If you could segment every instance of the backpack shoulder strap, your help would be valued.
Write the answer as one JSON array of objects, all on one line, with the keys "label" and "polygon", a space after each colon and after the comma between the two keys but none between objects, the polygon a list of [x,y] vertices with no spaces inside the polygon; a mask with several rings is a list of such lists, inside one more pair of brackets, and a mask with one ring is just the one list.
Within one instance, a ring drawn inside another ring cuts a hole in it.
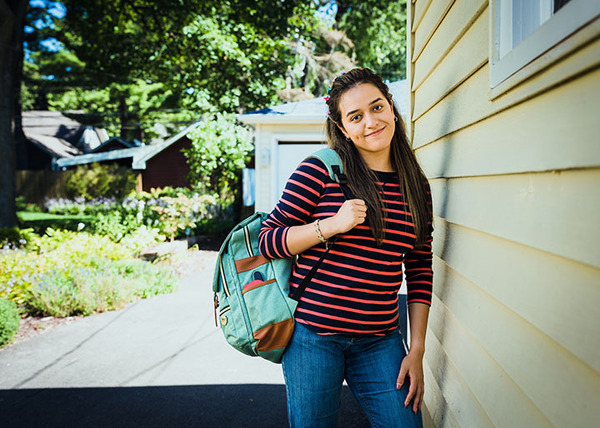
[{"label": "backpack shoulder strap", "polygon": [[338,165],[339,169],[339,172],[343,174],[343,165],[341,160],[339,156],[336,151],[330,148],[324,148],[314,153],[307,157],[307,159],[316,158],[322,161],[325,165],[328,171],[329,176],[335,181],[336,179],[336,173],[333,167]]},{"label": "backpack shoulder strap", "polygon": [[349,189],[347,177],[344,173],[343,164],[337,152],[330,148],[324,148],[307,157],[307,159],[316,158],[322,161],[325,165],[332,180],[339,184],[346,199],[354,199]]}]

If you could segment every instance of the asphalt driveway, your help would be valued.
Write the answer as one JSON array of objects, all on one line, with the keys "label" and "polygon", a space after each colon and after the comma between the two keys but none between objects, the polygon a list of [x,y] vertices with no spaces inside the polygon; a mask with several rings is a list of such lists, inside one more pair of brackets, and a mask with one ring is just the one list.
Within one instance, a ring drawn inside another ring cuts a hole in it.
[{"label": "asphalt driveway", "polygon": [[[280,366],[258,358],[247,357],[229,347],[214,323],[211,286],[215,252],[206,253],[195,270],[182,278],[178,292],[133,303],[123,310],[95,315],[61,326],[0,351],[0,426],[10,427],[287,427],[285,392]],[[341,427],[367,427],[368,423],[350,392],[345,387]]]}]

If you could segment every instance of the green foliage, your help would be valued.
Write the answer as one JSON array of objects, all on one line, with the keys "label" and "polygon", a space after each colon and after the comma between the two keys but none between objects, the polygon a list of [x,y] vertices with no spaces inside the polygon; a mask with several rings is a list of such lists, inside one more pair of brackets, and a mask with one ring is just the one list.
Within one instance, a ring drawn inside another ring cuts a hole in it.
[{"label": "green foliage", "polygon": [[237,124],[233,115],[217,114],[211,119],[206,120],[187,136],[192,140],[191,148],[184,151],[190,169],[189,180],[200,193],[209,193],[214,192],[218,194],[222,201],[231,201],[235,196],[234,184],[238,182],[239,173],[249,159],[250,154],[253,149],[251,135],[245,126]]},{"label": "green foliage", "polygon": [[39,237],[32,228],[23,229],[15,228],[0,228],[0,248],[4,248],[6,247],[10,249],[18,248],[33,249],[37,248]]},{"label": "green foliage", "polygon": [[31,312],[44,315],[63,317],[75,315],[86,315],[118,309],[139,298],[145,298],[160,294],[173,292],[177,284],[176,278],[169,268],[148,263],[141,260],[122,260],[110,263],[103,261],[93,268],[89,267],[70,266],[62,271],[52,271],[41,274],[31,290],[32,297],[28,303],[28,307]]},{"label": "green foliage", "polygon": [[27,203],[24,196],[16,196],[15,200],[17,211],[32,212],[40,212],[42,211],[40,207],[36,204],[34,203]]},{"label": "green foliage", "polygon": [[16,304],[6,299],[0,298],[0,347],[5,345],[11,342],[18,331],[20,318]]},{"label": "green foliage", "polygon": [[354,43],[353,53],[356,62],[359,66],[372,68],[386,79],[393,81],[406,78],[406,0],[396,0],[384,2],[372,0],[347,0],[343,2],[338,1],[338,12],[337,16],[338,26]]},{"label": "green foliage", "polygon": [[51,214],[19,213],[23,224],[33,228],[39,233],[44,233],[47,227],[71,230],[81,230],[108,237],[116,243],[134,236],[145,236],[156,241],[163,240],[165,235],[172,239],[191,235],[204,234],[211,230],[219,231],[227,226],[234,216],[229,208],[230,202],[219,200],[216,195],[198,193],[189,189],[165,187],[147,192],[132,193],[122,200],[114,198],[100,198],[89,201],[78,198],[74,200],[60,199],[46,200],[45,207]]},{"label": "green foliage", "polygon": [[165,196],[161,198],[166,204],[151,207],[160,215],[160,220],[162,225],[162,229],[170,238],[173,241],[178,231],[184,231],[188,236],[195,229],[200,221],[207,218],[210,209],[216,206],[216,200],[213,196],[207,195],[201,195],[194,194],[191,198],[182,193],[178,193],[177,197],[171,197]]},{"label": "green foliage", "polygon": [[65,316],[79,314],[85,315],[119,308],[136,299],[172,291],[176,284],[176,276],[169,268],[148,263],[132,258],[141,246],[146,246],[156,236],[146,230],[129,236],[120,243],[116,243],[107,237],[64,231],[57,231],[49,229],[46,236],[39,239],[38,250],[31,251],[3,249],[0,253],[0,297],[6,298],[16,303],[26,313],[56,316]]},{"label": "green foliage", "polygon": [[68,176],[66,183],[65,191],[68,197],[80,196],[87,200],[99,197],[123,197],[128,194],[136,188],[137,182],[136,175],[128,168],[113,164],[92,163],[88,165],[81,165],[76,168],[73,173]]}]

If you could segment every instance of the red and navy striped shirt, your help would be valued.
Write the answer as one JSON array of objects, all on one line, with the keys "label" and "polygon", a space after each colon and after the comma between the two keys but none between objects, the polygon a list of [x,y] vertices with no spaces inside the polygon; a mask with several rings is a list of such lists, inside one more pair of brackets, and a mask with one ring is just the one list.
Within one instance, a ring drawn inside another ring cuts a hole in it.
[{"label": "red and navy striped shirt", "polygon": [[[384,334],[398,327],[398,292],[403,280],[403,264],[407,283],[407,304],[418,302],[431,305],[433,274],[432,270],[431,225],[429,225],[426,243],[420,248],[414,248],[416,239],[414,226],[401,193],[398,176],[392,172],[376,172],[383,194],[384,209],[386,213],[385,237],[382,245],[378,247],[369,226],[362,224],[341,235],[302,295],[294,319],[320,334],[375,335]],[[303,162],[290,177],[280,200],[263,224],[259,234],[260,251],[265,257],[274,258],[291,257],[285,241],[290,227],[333,216],[339,210],[345,199],[339,185],[330,178],[324,164],[318,159],[312,158]],[[325,250],[325,245],[321,243],[299,255],[291,277],[291,293],[296,288]]]}]

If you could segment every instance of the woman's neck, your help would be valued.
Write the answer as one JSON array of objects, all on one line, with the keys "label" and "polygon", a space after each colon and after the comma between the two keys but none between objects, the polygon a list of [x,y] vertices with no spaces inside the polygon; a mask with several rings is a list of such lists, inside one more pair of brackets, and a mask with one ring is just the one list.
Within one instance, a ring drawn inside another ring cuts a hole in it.
[{"label": "woman's neck", "polygon": [[394,172],[394,169],[392,165],[390,156],[389,151],[386,153],[361,153],[361,155],[368,168],[375,171],[388,172]]}]

